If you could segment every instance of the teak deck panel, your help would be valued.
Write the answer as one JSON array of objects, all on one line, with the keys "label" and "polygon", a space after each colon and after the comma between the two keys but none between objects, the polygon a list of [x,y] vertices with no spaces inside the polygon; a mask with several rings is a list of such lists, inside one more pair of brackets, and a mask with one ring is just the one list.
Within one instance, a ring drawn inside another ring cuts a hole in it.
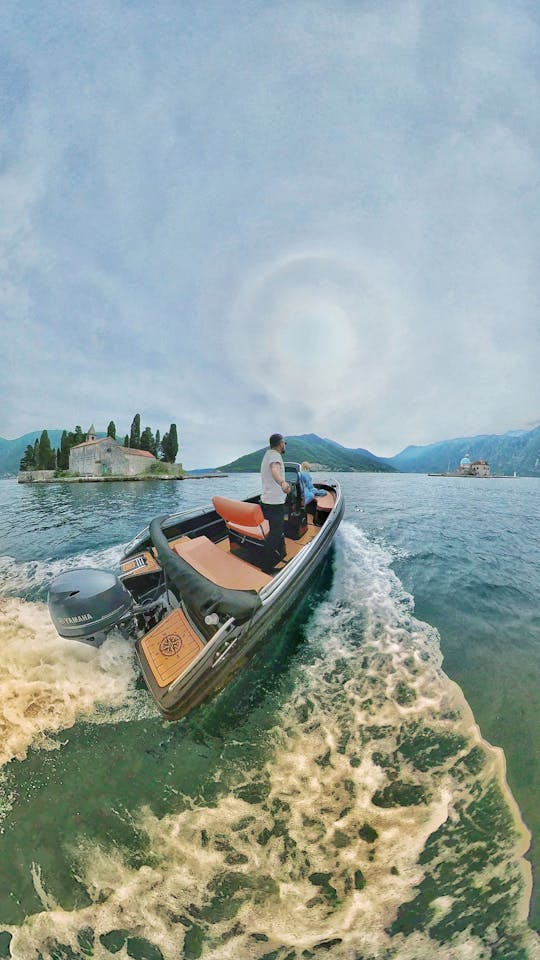
[{"label": "teak deck panel", "polygon": [[146,635],[140,644],[142,650],[157,682],[160,687],[165,687],[182,674],[187,667],[197,656],[204,645],[201,640],[180,609],[172,612]]}]

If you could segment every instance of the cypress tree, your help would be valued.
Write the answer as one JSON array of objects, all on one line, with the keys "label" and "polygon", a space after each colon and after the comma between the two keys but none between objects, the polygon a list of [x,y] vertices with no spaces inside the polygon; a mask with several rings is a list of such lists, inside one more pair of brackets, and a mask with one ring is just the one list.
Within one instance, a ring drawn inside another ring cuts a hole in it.
[{"label": "cypress tree", "polygon": [[147,426],[143,431],[140,442],[140,449],[147,451],[152,452],[155,445],[153,434],[149,426]]},{"label": "cypress tree", "polygon": [[107,431],[107,436],[115,440],[116,440],[116,427],[114,421],[111,420],[108,426]]},{"label": "cypress tree", "polygon": [[125,448],[129,448],[130,444],[128,435],[126,434],[124,438],[124,442],[123,445]]},{"label": "cypress tree", "polygon": [[78,445],[86,440],[86,435],[84,434],[80,425],[76,425],[73,437],[73,445]]},{"label": "cypress tree", "polygon": [[130,434],[130,447],[134,449],[140,449],[140,414],[136,414],[132,422]]},{"label": "cypress tree", "polygon": [[176,424],[171,424],[169,432],[165,433],[161,442],[162,454],[161,460],[170,463],[174,463],[175,461],[178,450],[178,441]]},{"label": "cypress tree", "polygon": [[20,470],[23,472],[31,470],[35,467],[35,449],[33,445],[29,444],[26,448],[23,456],[20,462]]},{"label": "cypress tree", "polygon": [[168,462],[168,456],[169,436],[168,432],[165,432],[161,441],[161,455],[160,460],[163,462]]},{"label": "cypress tree", "polygon": [[178,443],[177,428],[176,424],[172,423],[170,427],[169,436],[169,450],[170,458],[169,462],[174,464],[178,451],[179,445]]},{"label": "cypress tree", "polygon": [[53,452],[51,447],[50,440],[47,430],[43,430],[39,442],[39,453],[38,468],[42,470],[51,469],[51,461]]},{"label": "cypress tree", "polygon": [[69,437],[67,431],[62,432],[59,456],[59,468],[63,470],[69,470],[69,454],[70,450]]},{"label": "cypress tree", "polygon": [[39,459],[40,455],[39,452],[40,448],[39,443],[39,439],[36,438],[34,445],[34,468],[38,469],[39,463]]},{"label": "cypress tree", "polygon": [[157,458],[160,454],[161,442],[160,433],[159,429],[156,431],[154,448],[152,451]]}]

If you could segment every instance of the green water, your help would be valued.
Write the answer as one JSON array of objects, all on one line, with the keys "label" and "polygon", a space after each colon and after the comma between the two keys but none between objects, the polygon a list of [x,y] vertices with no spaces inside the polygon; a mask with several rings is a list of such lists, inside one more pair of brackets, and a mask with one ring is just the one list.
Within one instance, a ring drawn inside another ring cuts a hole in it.
[{"label": "green water", "polygon": [[[533,699],[535,615],[518,567],[512,583],[498,568],[499,627],[519,639],[513,648],[492,634],[471,629],[487,621],[493,588],[481,561],[460,580],[447,556],[456,564],[461,542],[457,520],[436,532],[437,502],[427,503],[421,478],[351,478],[346,478],[349,513],[328,566],[295,617],[215,700],[175,725],[161,721],[135,669],[131,650],[114,637],[98,652],[56,639],[42,601],[42,585],[57,562],[44,555],[28,560],[29,545],[21,537],[21,559],[7,552],[11,597],[0,602],[4,739],[0,854],[0,956],[39,957],[242,958],[292,960],[306,957],[476,960],[538,957],[538,942],[526,921],[531,871],[524,856],[529,840],[518,809],[533,809],[535,712]],[[492,709],[505,710],[504,745],[513,797],[505,780],[505,756],[485,743]],[[109,539],[84,549],[84,558],[110,565],[123,516],[121,500]],[[446,637],[445,666],[460,667],[470,707],[440,667]],[[532,668],[521,681],[526,701],[519,712],[519,668],[526,653]],[[518,729],[529,745],[526,758],[511,751]],[[248,479],[235,478],[239,495],[250,492]],[[456,626],[465,616],[468,642]],[[424,492],[422,527],[418,491]]]}]

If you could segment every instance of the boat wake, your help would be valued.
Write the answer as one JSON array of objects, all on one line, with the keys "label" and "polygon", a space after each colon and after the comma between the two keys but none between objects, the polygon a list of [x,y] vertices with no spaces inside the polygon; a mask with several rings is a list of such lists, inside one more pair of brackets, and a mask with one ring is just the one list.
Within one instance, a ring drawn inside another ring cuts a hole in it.
[{"label": "boat wake", "polygon": [[[223,792],[212,806],[198,797],[177,797],[177,806],[160,818],[147,808],[140,809],[134,827],[146,840],[143,866],[136,864],[115,845],[96,845],[87,835],[72,853],[73,870],[88,893],[89,906],[72,912],[57,905],[53,881],[33,865],[44,910],[9,928],[13,958],[120,954],[132,956],[228,958],[287,960],[324,956],[339,960],[390,958],[397,960],[470,960],[536,956],[538,941],[525,924],[531,874],[523,856],[530,840],[505,783],[503,754],[484,742],[459,688],[443,675],[437,631],[414,618],[413,602],[391,569],[392,555],[380,544],[371,543],[356,526],[344,523],[336,542],[334,587],[306,624],[308,663],[298,665],[294,691],[279,711],[261,763],[223,771]],[[129,693],[133,679],[131,662],[120,648],[104,649],[106,666],[81,647],[71,683],[61,681],[58,715],[75,717],[94,709],[89,690],[97,675],[112,705]],[[40,607],[38,626],[35,606],[3,601],[2,623],[35,646],[37,636],[56,637]],[[34,654],[36,681],[43,671],[53,693],[55,672],[68,648],[59,638],[42,671],[43,643]],[[22,756],[34,734],[13,743],[6,756]],[[62,660],[63,678],[72,668]]]},{"label": "boat wake", "polygon": [[99,650],[59,638],[53,627],[45,604],[29,602],[14,598],[0,599],[0,645],[3,653],[0,662],[0,731],[0,762],[2,767],[12,759],[23,760],[29,748],[42,749],[56,749],[60,744],[59,733],[66,730],[79,720],[104,718],[126,710],[126,703],[130,703],[133,711],[134,687],[137,675],[131,646],[119,637],[111,637]]}]

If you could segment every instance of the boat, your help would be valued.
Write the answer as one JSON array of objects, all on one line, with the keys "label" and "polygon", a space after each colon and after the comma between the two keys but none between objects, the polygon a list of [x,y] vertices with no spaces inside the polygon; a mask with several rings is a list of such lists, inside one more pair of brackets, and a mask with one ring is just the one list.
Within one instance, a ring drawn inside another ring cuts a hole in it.
[{"label": "boat", "polygon": [[314,483],[319,495],[306,507],[301,491],[298,463],[286,462],[285,476],[290,485],[285,512],[285,557],[276,557],[268,573],[268,521],[264,519],[259,494],[240,501],[216,495],[208,507],[153,519],[125,548],[118,573],[87,567],[61,573],[50,585],[48,600],[50,616],[59,635],[98,647],[114,629],[133,642],[144,680],[165,720],[178,720],[224,687],[235,673],[243,668],[251,657],[306,594],[332,544],[344,512],[344,501],[340,484],[335,479]]}]

